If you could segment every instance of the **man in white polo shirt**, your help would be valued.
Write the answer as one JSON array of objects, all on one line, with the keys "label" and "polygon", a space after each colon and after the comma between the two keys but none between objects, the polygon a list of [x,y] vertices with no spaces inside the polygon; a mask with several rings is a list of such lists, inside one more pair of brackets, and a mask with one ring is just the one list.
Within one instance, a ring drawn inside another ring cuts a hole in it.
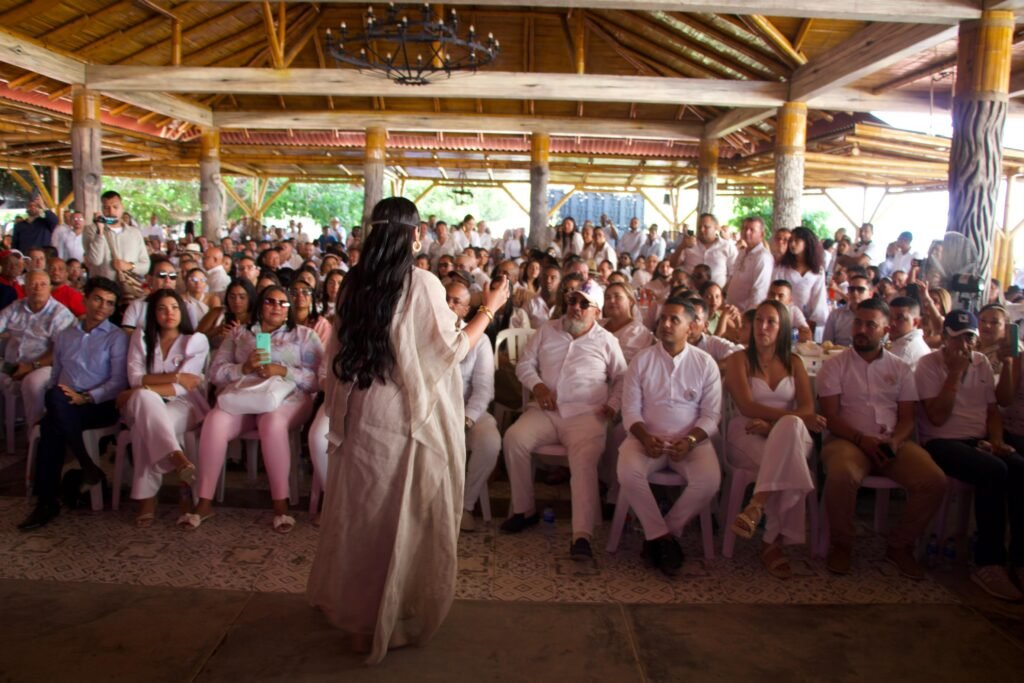
[{"label": "man in white polo shirt", "polygon": [[711,269],[711,280],[723,288],[732,273],[737,256],[736,246],[732,241],[719,235],[719,224],[714,214],[706,213],[699,216],[697,236],[693,246],[686,249],[678,249],[676,255],[682,255],[681,263],[676,263],[672,265],[680,265],[691,274],[698,265],[705,264]]},{"label": "man in white polo shirt", "polygon": [[607,423],[618,411],[619,399],[610,390],[612,384],[627,369],[617,338],[596,323],[604,304],[603,290],[592,280],[566,297],[566,314],[560,318],[543,324],[531,338],[516,365],[516,374],[523,386],[532,391],[533,398],[522,415],[507,431],[504,438],[505,463],[510,478],[512,514],[500,527],[504,533],[517,533],[538,522],[534,501],[531,454],[539,446],[561,444],[567,449],[571,480],[573,542],[570,549],[572,559],[583,560],[593,558],[590,543],[599,506],[598,465],[605,447]]},{"label": "man in white polo shirt", "polygon": [[944,320],[942,348],[922,358],[918,363],[915,376],[923,410],[918,422],[920,439],[936,462],[946,474],[975,487],[975,511],[978,533],[975,555],[976,569],[970,578],[993,597],[1014,601],[1024,597],[1006,572],[1007,556],[1005,540],[1008,512],[1011,539],[1009,560],[1020,578],[1024,578],[1024,458],[1004,441],[1001,415],[996,404],[994,373],[985,355],[977,351],[978,321],[970,311],[954,310]]},{"label": "man in white polo shirt", "polygon": [[933,351],[924,340],[922,327],[922,319],[920,305],[915,299],[908,297],[897,297],[890,302],[891,317],[889,338],[891,343],[889,350],[895,355],[909,364],[913,370],[921,358]]},{"label": "man in white polo shirt", "polygon": [[775,264],[771,253],[764,243],[764,224],[762,218],[754,216],[743,220],[741,234],[747,248],[737,256],[733,272],[728,284],[726,302],[744,312],[755,307],[767,297]]},{"label": "man in white polo shirt", "polygon": [[922,534],[941,503],[946,489],[946,477],[922,448],[912,441],[917,393],[912,372],[908,365],[883,348],[882,341],[889,329],[890,312],[887,303],[877,299],[868,299],[858,306],[853,323],[853,347],[825,361],[816,378],[821,410],[827,420],[831,440],[823,446],[822,455],[827,474],[824,494],[830,528],[827,568],[833,573],[844,574],[850,572],[852,545],[855,534],[854,516],[857,493],[864,478],[872,474],[889,477],[906,489],[908,498],[900,522],[889,534],[885,558],[904,575],[916,579],[923,578],[924,572],[914,558],[912,550],[915,539]]},{"label": "man in white polo shirt", "polygon": [[[639,352],[627,370],[623,384],[622,409],[624,427],[629,434],[620,447],[617,467],[618,481],[645,531],[644,555],[650,564],[669,575],[674,575],[681,567],[683,556],[678,540],[685,525],[705,507],[719,490],[721,477],[717,456],[709,438],[717,433],[721,410],[722,387],[718,366],[711,355],[686,342],[694,326],[695,315],[692,303],[682,298],[669,298],[660,312],[656,330],[659,343]],[[681,495],[666,516],[662,516],[648,481],[649,474],[667,467],[683,475],[687,483]]]}]

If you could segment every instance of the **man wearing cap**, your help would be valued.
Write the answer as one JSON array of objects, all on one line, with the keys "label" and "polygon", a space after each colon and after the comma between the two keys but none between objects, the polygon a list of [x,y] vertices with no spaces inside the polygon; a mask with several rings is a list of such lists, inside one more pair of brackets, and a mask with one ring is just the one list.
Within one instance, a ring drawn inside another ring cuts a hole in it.
[{"label": "man wearing cap", "polygon": [[[975,350],[978,338],[978,321],[972,312],[958,309],[950,312],[944,320],[942,347],[919,361],[914,375],[923,407],[918,422],[920,440],[936,462],[948,476],[974,486],[975,513],[978,535],[975,553],[976,568],[970,578],[993,597],[1014,601],[1024,597],[1010,579],[1006,567],[1008,559],[1020,578],[1024,578],[1024,458],[1004,441],[1002,418],[996,403],[995,377],[986,356]],[[1010,550],[1008,558],[1005,543],[1008,516],[1010,531]]]},{"label": "man wearing cap", "polygon": [[[617,475],[624,496],[642,524],[645,538],[643,552],[649,563],[670,576],[682,566],[683,554],[678,540],[686,523],[704,509],[719,490],[721,475],[716,453],[709,439],[717,433],[721,412],[722,386],[718,366],[710,355],[688,343],[687,338],[696,330],[694,309],[689,300],[669,297],[662,308],[655,330],[660,343],[638,352],[626,371],[622,393],[623,426],[629,434],[619,449]],[[667,467],[684,476],[687,486],[666,516],[662,516],[648,480],[649,474]]]},{"label": "man wearing cap", "polygon": [[54,229],[58,226],[59,219],[54,212],[43,208],[41,199],[36,195],[31,198],[26,207],[27,217],[15,223],[13,231],[12,247],[23,252],[34,247],[50,246]]},{"label": "man wearing cap", "polygon": [[516,366],[516,375],[524,387],[532,392],[532,398],[521,417],[506,432],[504,440],[505,459],[511,485],[512,515],[500,527],[504,533],[517,533],[538,522],[534,501],[531,454],[539,446],[561,444],[566,448],[571,475],[572,515],[572,544],[569,552],[573,559],[585,560],[593,557],[590,543],[599,510],[598,466],[605,447],[607,423],[618,411],[619,399],[610,388],[627,367],[617,339],[597,323],[604,303],[603,289],[592,280],[567,296],[565,315],[542,325],[529,341]]},{"label": "man wearing cap", "polygon": [[924,578],[924,571],[913,557],[913,543],[924,531],[941,503],[946,489],[946,478],[929,456],[912,438],[918,393],[911,367],[883,348],[882,341],[890,329],[890,311],[886,302],[870,298],[859,305],[854,315],[852,347],[825,361],[816,378],[821,411],[828,423],[830,439],[820,451],[826,472],[824,495],[830,529],[830,542],[826,565],[832,573],[845,574],[850,572],[853,541],[856,535],[854,517],[858,489],[866,476],[874,474],[891,478],[907,491],[907,501],[900,521],[888,536],[886,559],[905,576],[916,579]]}]

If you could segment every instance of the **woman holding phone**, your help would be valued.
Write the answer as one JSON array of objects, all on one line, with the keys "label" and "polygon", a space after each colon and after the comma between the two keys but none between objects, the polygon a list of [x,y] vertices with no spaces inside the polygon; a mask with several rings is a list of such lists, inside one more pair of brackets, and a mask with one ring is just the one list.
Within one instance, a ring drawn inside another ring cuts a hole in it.
[{"label": "woman holding phone", "polygon": [[271,285],[263,290],[255,308],[253,325],[234,329],[219,348],[207,374],[222,395],[228,392],[244,392],[242,379],[283,378],[293,388],[277,406],[270,393],[259,397],[266,402],[265,409],[243,414],[229,412],[219,405],[211,411],[204,422],[200,439],[197,489],[199,501],[191,513],[183,514],[178,521],[179,526],[194,530],[213,515],[212,501],[225,459],[228,443],[244,432],[255,428],[259,431],[262,454],[270,485],[274,514],[272,526],[278,533],[288,533],[295,526],[295,519],[288,514],[290,458],[289,432],[301,428],[311,416],[313,394],[318,390],[317,371],[323,355],[322,344],[313,330],[296,324],[287,291],[279,285]]},{"label": "woman holding phone", "polygon": [[484,330],[507,300],[509,287],[503,275],[482,294],[483,303],[464,327],[447,305],[445,289],[434,275],[414,267],[414,237],[420,218],[413,202],[395,196],[375,205],[361,258],[342,283],[327,361],[325,412],[329,417],[328,462],[319,546],[308,583],[307,596],[335,626],[347,633],[356,652],[369,652],[368,664],[380,662],[391,648],[427,642],[439,628],[453,601],[457,566],[457,545],[465,479],[465,423],[460,362],[476,343],[487,343]]}]

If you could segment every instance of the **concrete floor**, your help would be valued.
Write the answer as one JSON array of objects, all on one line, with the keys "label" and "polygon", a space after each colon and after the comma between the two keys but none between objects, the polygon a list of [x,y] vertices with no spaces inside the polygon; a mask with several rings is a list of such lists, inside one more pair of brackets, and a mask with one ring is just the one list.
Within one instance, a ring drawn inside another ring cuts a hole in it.
[{"label": "concrete floor", "polygon": [[961,605],[863,606],[758,606],[730,605],[635,606],[614,604],[570,605],[459,601],[436,639],[426,647],[393,651],[380,666],[368,667],[349,652],[335,630],[298,595],[92,584],[1,580],[0,679],[7,681],[321,681],[740,681],[1024,681],[1024,634],[1016,614],[992,615]]}]

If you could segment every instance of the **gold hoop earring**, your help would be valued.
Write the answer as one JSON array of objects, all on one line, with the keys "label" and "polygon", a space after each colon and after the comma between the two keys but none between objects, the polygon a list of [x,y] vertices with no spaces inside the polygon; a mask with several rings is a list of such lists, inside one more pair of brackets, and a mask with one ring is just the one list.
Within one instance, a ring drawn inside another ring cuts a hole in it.
[{"label": "gold hoop earring", "polygon": [[421,250],[422,246],[421,242],[419,240],[415,240],[417,241],[414,241],[412,246],[414,254],[419,254]]}]

